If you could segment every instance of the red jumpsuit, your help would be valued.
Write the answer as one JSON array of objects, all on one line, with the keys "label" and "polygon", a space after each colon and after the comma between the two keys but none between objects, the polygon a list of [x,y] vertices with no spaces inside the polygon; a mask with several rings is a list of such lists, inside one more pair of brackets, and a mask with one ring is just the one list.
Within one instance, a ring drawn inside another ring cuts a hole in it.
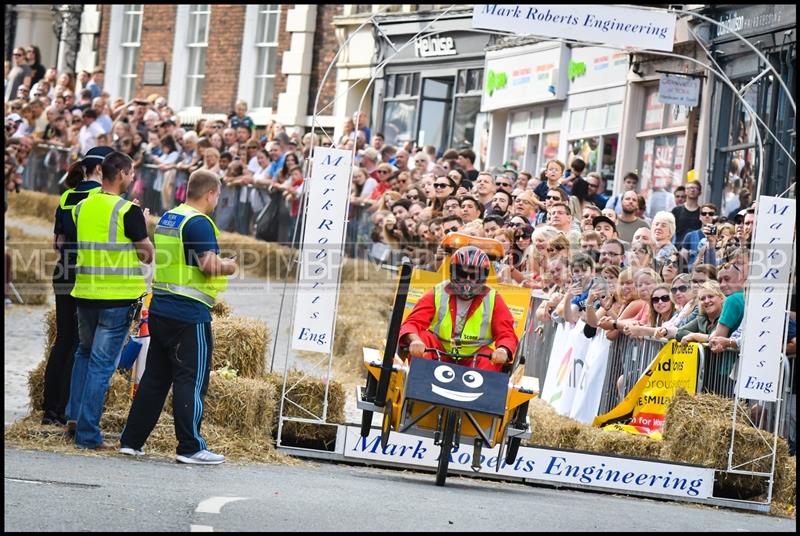
[{"label": "red jumpsuit", "polygon": [[[428,348],[436,348],[444,351],[444,347],[438,337],[428,329],[436,315],[434,292],[432,288],[422,296],[401,326],[399,338],[402,347],[407,349],[409,342],[404,340],[404,336],[411,333],[417,334]],[[498,292],[495,298],[491,328],[496,348],[503,347],[509,351],[509,355],[513,357],[518,344],[518,339],[514,331],[514,325],[513,316]],[[479,357],[474,368],[487,370],[501,371],[503,365],[491,363],[491,359],[484,357]],[[485,296],[479,295],[473,299],[467,314],[468,319],[480,305]],[[456,296],[448,295],[451,318],[456,318]],[[488,346],[484,346],[478,352],[490,354],[494,351]],[[473,360],[467,359],[456,363],[470,367]],[[434,352],[425,352],[424,357],[430,359],[436,359]],[[442,361],[451,362],[457,362],[449,357],[442,356]],[[452,326],[455,332],[455,321]]]}]

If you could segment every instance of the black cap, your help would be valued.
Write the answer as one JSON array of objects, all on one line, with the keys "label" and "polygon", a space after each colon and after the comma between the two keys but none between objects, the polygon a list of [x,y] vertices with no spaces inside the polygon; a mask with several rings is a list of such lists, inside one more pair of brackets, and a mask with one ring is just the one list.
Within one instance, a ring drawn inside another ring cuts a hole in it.
[{"label": "black cap", "polygon": [[612,226],[613,230],[616,232],[617,230],[615,222],[608,217],[604,215],[600,215],[593,218],[592,223],[593,228],[597,226],[598,224],[603,222],[607,223]]},{"label": "black cap", "polygon": [[110,154],[114,152],[113,148],[106,146],[98,146],[89,150],[84,157],[83,160],[84,165],[89,166],[93,166],[101,164],[104,158]]}]

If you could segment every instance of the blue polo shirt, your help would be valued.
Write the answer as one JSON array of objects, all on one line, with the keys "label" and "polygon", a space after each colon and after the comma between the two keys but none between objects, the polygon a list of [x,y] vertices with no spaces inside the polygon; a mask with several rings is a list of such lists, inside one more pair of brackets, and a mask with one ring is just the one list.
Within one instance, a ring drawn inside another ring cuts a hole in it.
[{"label": "blue polo shirt", "polygon": [[719,323],[729,328],[731,334],[740,326],[743,319],[744,313],[744,291],[737,291],[725,298],[719,321]]},{"label": "blue polo shirt", "polygon": [[[211,321],[210,309],[204,304],[194,299],[172,294],[154,294],[150,307],[150,313],[191,324],[207,323]],[[219,253],[219,248],[212,225],[205,217],[193,217],[184,227],[182,231],[182,237],[184,245],[184,254],[187,264],[198,267],[197,259],[208,251]]]}]

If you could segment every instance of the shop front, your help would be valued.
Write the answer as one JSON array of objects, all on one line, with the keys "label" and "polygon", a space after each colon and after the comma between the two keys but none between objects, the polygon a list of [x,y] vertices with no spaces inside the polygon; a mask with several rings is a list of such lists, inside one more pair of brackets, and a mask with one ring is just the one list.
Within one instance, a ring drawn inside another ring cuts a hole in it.
[{"label": "shop front", "polygon": [[613,182],[618,173],[617,160],[629,62],[627,53],[611,49],[596,47],[573,47],[568,66],[568,77],[570,81],[567,103],[566,134],[566,155],[565,162],[569,166],[575,158],[581,158],[586,164],[586,172],[599,172],[604,180],[606,190],[613,190]]},{"label": "shop front", "polygon": [[372,131],[384,133],[386,143],[401,146],[406,142],[413,141],[419,146],[434,145],[440,153],[448,148],[476,147],[480,137],[476,124],[484,81],[484,51],[490,39],[489,34],[471,31],[470,12],[462,11],[442,18],[405,48],[400,49],[436,16],[429,13],[410,13],[388,15],[379,19],[380,29],[386,35],[378,38],[381,45],[380,56],[375,62],[379,64],[383,59],[394,56],[383,70],[376,73],[374,117],[378,118],[378,128]]},{"label": "shop front", "polygon": [[569,50],[563,43],[544,42],[536,44],[488,51],[486,55],[486,74],[481,111],[490,114],[489,125],[488,166],[492,167],[512,163],[519,169],[538,174],[549,159],[563,158],[562,152],[564,104],[567,96],[567,75]]},{"label": "shop front", "polygon": [[[787,189],[795,176],[795,165],[791,160],[796,153],[796,114],[789,101],[789,96],[771,71],[765,72],[765,64],[758,54],[739,40],[730,30],[736,31],[757,48],[768,60],[788,87],[792,96],[796,95],[796,5],[751,5],[745,6],[710,8],[703,13],[709,17],[722,23],[723,27],[712,25],[709,29],[711,53],[746,101],[764,123],[760,127],[728,86],[720,81],[714,83],[713,129],[711,146],[714,150],[711,173],[713,178],[711,200],[715,202],[722,201],[726,208],[738,203],[737,193],[744,187],[754,195],[778,195]],[[759,127],[765,145],[763,162],[761,161],[756,131]],[[763,166],[763,184],[760,192],[756,192],[759,166]],[[768,135],[764,125],[773,132],[777,140]]]}]

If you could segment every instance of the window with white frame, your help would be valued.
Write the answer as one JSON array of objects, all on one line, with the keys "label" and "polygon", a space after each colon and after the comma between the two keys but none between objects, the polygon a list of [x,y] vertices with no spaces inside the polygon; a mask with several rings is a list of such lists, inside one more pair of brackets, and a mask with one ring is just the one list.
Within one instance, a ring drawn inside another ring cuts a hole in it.
[{"label": "window with white frame", "polygon": [[616,167],[616,160],[621,119],[622,103],[616,102],[593,107],[574,109],[570,111],[569,127],[568,152],[566,163],[569,168],[575,158],[581,158],[586,164],[585,173],[592,172],[600,172],[607,185],[613,180]]},{"label": "window with white frame", "polygon": [[255,81],[252,108],[272,108],[276,73],[277,69],[277,52],[280,12],[280,5],[258,5],[257,30],[255,44],[257,50],[256,57],[256,66]]},{"label": "window with white frame", "polygon": [[139,52],[141,43],[140,44],[143,10],[143,5],[125,5],[123,8],[123,27],[120,45],[122,49],[122,57],[120,79],[120,86],[119,95],[126,101],[130,100],[134,93],[135,82],[137,77],[136,70]]},{"label": "window with white frame", "polygon": [[513,160],[519,163],[520,168],[538,173],[546,162],[557,157],[560,141],[561,119],[561,106],[552,106],[547,108],[539,107],[532,110],[523,110],[510,113],[507,134],[507,143],[505,155],[505,161]]},{"label": "window with white frame", "polygon": [[184,107],[201,107],[203,87],[205,76],[205,60],[208,43],[209,22],[211,9],[211,5],[191,5],[189,9],[189,29],[187,37],[187,46],[189,50],[189,58],[187,68],[187,79],[184,103]]}]

